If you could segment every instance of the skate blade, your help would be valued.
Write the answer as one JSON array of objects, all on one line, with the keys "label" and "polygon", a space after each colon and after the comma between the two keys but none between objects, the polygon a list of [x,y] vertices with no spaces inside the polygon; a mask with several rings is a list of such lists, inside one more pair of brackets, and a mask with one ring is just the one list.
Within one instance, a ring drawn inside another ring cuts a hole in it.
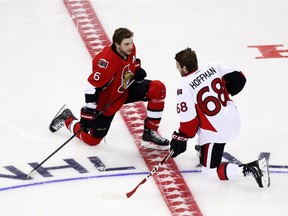
[{"label": "skate blade", "polygon": [[144,148],[158,150],[163,151],[168,150],[170,149],[170,145],[158,145],[154,143],[146,141],[143,141],[143,139],[140,146]]},{"label": "skate blade", "polygon": [[259,166],[262,172],[263,176],[261,177],[262,185],[264,188],[268,188],[270,185],[270,177],[268,165],[267,160],[264,158],[262,158],[262,159],[258,161]]},{"label": "skate blade", "polygon": [[61,112],[66,109],[66,108],[67,107],[65,103],[56,114],[52,120],[51,123],[57,116],[58,118],[58,114],[59,116]]}]

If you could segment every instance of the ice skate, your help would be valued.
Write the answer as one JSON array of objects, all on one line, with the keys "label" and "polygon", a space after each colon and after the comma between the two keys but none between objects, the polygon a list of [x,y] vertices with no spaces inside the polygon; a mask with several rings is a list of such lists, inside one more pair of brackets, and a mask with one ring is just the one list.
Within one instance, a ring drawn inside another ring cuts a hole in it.
[{"label": "ice skate", "polygon": [[58,112],[53,119],[50,124],[49,129],[51,132],[55,132],[62,128],[65,124],[65,120],[71,117],[74,119],[76,119],[74,115],[72,113],[70,109],[66,108],[66,105],[64,105]]},{"label": "ice skate", "polygon": [[159,150],[168,150],[170,149],[169,140],[165,138],[164,138],[157,134],[157,132],[151,129],[144,129],[144,131],[142,137],[142,141],[141,146],[145,148],[147,148]]},{"label": "ice skate", "polygon": [[243,172],[244,176],[251,174],[254,178],[259,186],[260,188],[264,187],[266,188],[270,186],[270,178],[267,160],[264,158],[260,159],[262,160],[257,160],[253,162],[246,164],[240,165],[243,166]]}]

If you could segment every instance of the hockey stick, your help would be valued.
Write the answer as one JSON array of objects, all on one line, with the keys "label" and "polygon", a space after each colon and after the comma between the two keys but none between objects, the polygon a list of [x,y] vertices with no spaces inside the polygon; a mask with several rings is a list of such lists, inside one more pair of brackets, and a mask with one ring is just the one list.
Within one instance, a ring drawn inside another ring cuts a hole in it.
[{"label": "hockey stick", "polygon": [[[84,130],[84,127],[82,127],[75,133],[59,147],[45,159],[39,164],[31,171],[30,172],[27,176],[27,179],[30,178],[31,174],[36,170],[50,158],[61,149],[67,144],[74,138]],[[101,115],[114,101],[111,102],[107,105],[106,106],[103,110],[98,113],[97,114],[94,118],[95,119]]]},{"label": "hockey stick", "polygon": [[115,193],[111,193],[107,192],[102,194],[103,199],[104,198],[111,199],[118,199],[129,198],[137,191],[139,187],[145,183],[158,169],[163,166],[166,162],[172,155],[174,153],[172,149],[162,160],[162,161],[157,164],[149,173],[134,189],[129,192],[125,193],[127,194]]},{"label": "hockey stick", "polygon": [[[32,170],[30,172],[27,176],[27,179],[30,178],[31,174],[36,170],[44,163],[56,153],[72,140],[74,138],[84,130],[84,127],[82,127],[75,133],[59,147],[45,159]],[[97,114],[94,118],[94,120],[100,116],[109,106],[113,104],[116,99],[113,100],[109,103],[98,113]],[[125,89],[128,89],[130,86],[135,80],[132,80],[129,84]]]}]

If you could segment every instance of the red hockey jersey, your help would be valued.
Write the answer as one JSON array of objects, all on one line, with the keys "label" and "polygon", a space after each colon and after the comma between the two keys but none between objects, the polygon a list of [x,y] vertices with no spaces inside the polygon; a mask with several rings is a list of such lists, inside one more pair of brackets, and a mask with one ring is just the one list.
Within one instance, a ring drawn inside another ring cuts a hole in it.
[{"label": "red hockey jersey", "polygon": [[[136,49],[134,45],[131,54],[125,59],[116,53],[113,49],[112,44],[108,44],[93,60],[92,74],[88,77],[88,81],[93,87],[98,88],[103,88],[99,95],[99,98],[97,104],[97,110],[102,111],[100,110],[106,109],[102,114],[109,116],[114,114],[121,108],[125,101],[128,95],[128,90],[126,90],[133,79],[134,72],[137,66],[136,59]],[[106,105],[112,102],[114,102],[105,109]]]}]

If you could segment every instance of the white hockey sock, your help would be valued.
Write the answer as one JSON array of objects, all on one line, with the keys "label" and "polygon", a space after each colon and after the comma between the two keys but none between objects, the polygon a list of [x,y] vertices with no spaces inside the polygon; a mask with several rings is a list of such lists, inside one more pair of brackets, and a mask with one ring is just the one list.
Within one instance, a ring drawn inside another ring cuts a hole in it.
[{"label": "white hockey sock", "polygon": [[[202,167],[202,174],[206,175],[209,179],[218,180],[234,180],[244,177],[243,171],[243,167],[240,167],[236,164],[231,163],[227,163],[225,170],[220,171],[216,168],[210,168]],[[221,174],[217,173],[219,172],[223,172]],[[225,179],[226,176],[229,179]],[[222,179],[219,177],[222,176]]]},{"label": "white hockey sock", "polygon": [[237,164],[229,163],[226,168],[226,174],[229,180],[234,180],[238,179],[242,177],[244,177],[243,171],[243,167],[239,167]]}]

